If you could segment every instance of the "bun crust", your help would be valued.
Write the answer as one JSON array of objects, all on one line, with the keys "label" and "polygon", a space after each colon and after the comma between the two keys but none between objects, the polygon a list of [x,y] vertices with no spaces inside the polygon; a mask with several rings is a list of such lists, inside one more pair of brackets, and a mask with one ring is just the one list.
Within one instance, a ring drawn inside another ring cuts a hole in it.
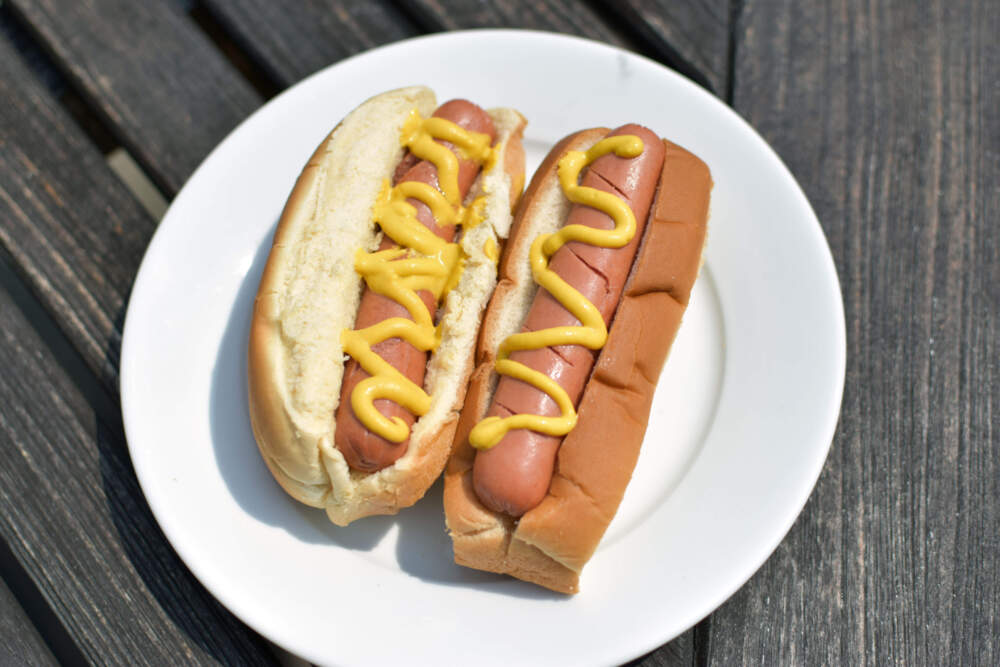
[{"label": "bun crust", "polygon": [[424,385],[432,399],[431,410],[414,424],[407,453],[392,465],[371,475],[352,471],[332,441],[345,361],[339,332],[353,327],[363,283],[354,269],[354,252],[359,248],[374,250],[379,241],[371,210],[382,187],[402,157],[400,132],[412,109],[427,118],[437,106],[432,90],[418,86],[391,91],[371,98],[345,117],[319,146],[300,175],[281,216],[255,302],[248,346],[248,385],[251,423],[263,460],[283,489],[300,502],[323,509],[338,526],[372,514],[393,514],[419,500],[440,473],[448,457],[473,360],[473,351],[482,312],[495,286],[496,266],[484,251],[488,239],[501,244],[511,228],[511,203],[517,200],[525,169],[521,141],[525,121],[519,113],[508,109],[489,110],[497,129],[498,161],[480,175],[466,201],[484,195],[483,222],[463,233],[460,242],[467,261],[458,285],[447,296],[440,311],[442,342],[429,361]]},{"label": "bun crust", "polygon": [[577,427],[565,437],[557,456],[556,469],[545,499],[516,522],[506,515],[493,512],[480,503],[473,487],[472,468],[476,450],[468,443],[468,433],[487,413],[497,381],[493,368],[497,346],[508,335],[519,329],[536,290],[526,261],[530,244],[537,235],[560,227],[569,209],[556,178],[557,161],[566,150],[585,150],[609,132],[600,128],[577,133],[559,142],[539,168],[523,198],[514,225],[513,239],[501,261],[501,278],[484,320],[476,364],[457,431],[456,445],[446,471],[444,505],[456,563],[482,570],[503,573],[565,593],[577,593],[580,571],[592,555],[617,510],[635,466],[648,421],[654,390],[699,272],[708,219],[711,178],[707,165],[694,155],[667,140],[660,185],[640,249],[604,346],[579,403]]}]

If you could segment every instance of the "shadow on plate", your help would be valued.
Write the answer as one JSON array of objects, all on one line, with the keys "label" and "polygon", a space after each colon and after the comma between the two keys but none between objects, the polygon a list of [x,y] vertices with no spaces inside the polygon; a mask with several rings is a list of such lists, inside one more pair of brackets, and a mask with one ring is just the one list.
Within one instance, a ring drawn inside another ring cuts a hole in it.
[{"label": "shadow on plate", "polygon": [[[310,543],[330,543],[342,541],[345,536],[336,536],[325,514],[301,505],[286,495],[270,474],[259,453],[250,426],[247,398],[247,367],[246,352],[251,314],[256,292],[269,250],[272,234],[268,234],[267,239],[258,249],[238,293],[223,334],[212,375],[210,425],[215,457],[222,477],[234,498],[244,511],[266,524],[282,527],[300,540]],[[370,526],[365,533],[356,533],[345,547],[358,549],[368,549],[382,538],[378,526]]]},{"label": "shadow on plate", "polygon": [[454,563],[451,539],[446,531],[443,509],[443,479],[438,479],[421,500],[414,507],[403,510],[397,518],[399,532],[396,550],[396,556],[399,567],[410,575],[439,584],[463,586],[499,594],[529,599],[550,600],[568,600],[568,597],[509,577],[459,566]]}]

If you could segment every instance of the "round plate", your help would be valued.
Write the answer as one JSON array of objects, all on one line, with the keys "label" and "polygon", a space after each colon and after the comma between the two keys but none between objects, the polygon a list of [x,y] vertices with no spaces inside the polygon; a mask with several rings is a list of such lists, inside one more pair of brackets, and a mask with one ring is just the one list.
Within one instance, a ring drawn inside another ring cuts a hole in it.
[{"label": "round plate", "polygon": [[[136,280],[126,321],[121,364],[122,407],[131,456],[149,504],[172,545],[203,584],[236,615],[269,639],[314,663],[437,663],[457,655],[481,664],[615,664],[653,649],[705,617],[746,581],[776,547],[802,508],[821,470],[837,422],[845,368],[845,326],[837,277],[821,228],[800,188],[772,150],[744,121],[709,93],[650,60],[601,44],[565,36],[519,31],[474,31],[429,36],[376,49],[328,68],[288,90],[247,119],[209,156],[178,195],[153,238]],[[715,179],[705,265],[658,389],[641,457],[617,517],[583,575],[580,595],[564,597],[513,579],[456,567],[444,526],[440,481],[421,502],[395,517],[374,517],[342,529],[329,524],[322,511],[299,505],[278,488],[258,455],[248,421],[245,352],[252,303],[277,219],[294,181],[314,147],[347,112],[374,93],[418,82],[432,86],[440,101],[461,96],[485,106],[514,106],[530,120],[525,134],[529,174],[558,138],[583,127],[639,122],[701,156]]]}]

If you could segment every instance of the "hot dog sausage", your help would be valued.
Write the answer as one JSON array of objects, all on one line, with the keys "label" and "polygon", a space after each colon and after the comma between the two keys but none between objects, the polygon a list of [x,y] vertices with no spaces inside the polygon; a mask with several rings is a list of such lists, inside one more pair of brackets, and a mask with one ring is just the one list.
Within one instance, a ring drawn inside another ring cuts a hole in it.
[{"label": "hot dog sausage", "polygon": [[[637,251],[659,178],[664,156],[664,144],[652,131],[631,123],[617,129],[608,136],[631,134],[643,139],[644,151],[631,160],[608,153],[591,164],[581,180],[582,185],[611,193],[623,198],[633,211],[637,225],[635,236],[626,246],[617,249],[594,246],[578,242],[567,243],[552,256],[549,267],[595,305],[608,325],[613,316]],[[492,510],[518,517],[539,503],[547,494],[561,437],[550,436],[525,429],[509,431],[500,442],[490,449],[477,452],[473,469],[474,488],[481,502]],[[566,390],[574,404],[578,401],[594,363],[596,352],[578,344],[512,352],[511,359],[546,374]],[[518,413],[554,416],[561,414],[558,406],[547,394],[531,385],[508,376],[501,376],[487,416],[507,416]],[[581,324],[544,289],[539,289],[523,326],[522,331],[535,331],[556,326]],[[574,205],[564,223],[611,229],[615,224],[605,213],[583,205]]]},{"label": "hot dog sausage", "polygon": [[[336,419],[335,443],[352,469],[368,472],[377,471],[391,464],[405,453],[409,440],[393,443],[370,432],[356,417],[350,403],[351,393],[356,385],[370,375],[353,359],[346,364]],[[422,387],[428,355],[400,338],[391,338],[373,346],[373,351],[399,370],[417,385]],[[452,100],[440,106],[433,115],[450,121],[467,130],[489,135],[491,143],[495,140],[496,133],[492,119],[483,109],[465,100]],[[363,293],[354,329],[362,329],[394,316],[410,319],[408,311],[393,299],[376,293],[366,287]],[[438,187],[437,170],[431,162],[417,159],[408,152],[394,174],[394,184],[415,181]],[[451,242],[455,235],[455,226],[439,226],[429,208],[417,199],[407,199],[417,209],[417,219],[442,239]],[[475,161],[462,158],[452,144],[441,141],[459,157],[458,183],[460,196],[464,198],[481,169]],[[409,411],[390,400],[380,399],[375,401],[376,408],[387,417],[400,417],[411,427],[416,418]],[[437,305],[432,294],[425,290],[418,293],[431,314],[436,313]],[[391,239],[385,236],[379,248],[384,249],[397,246]]]}]

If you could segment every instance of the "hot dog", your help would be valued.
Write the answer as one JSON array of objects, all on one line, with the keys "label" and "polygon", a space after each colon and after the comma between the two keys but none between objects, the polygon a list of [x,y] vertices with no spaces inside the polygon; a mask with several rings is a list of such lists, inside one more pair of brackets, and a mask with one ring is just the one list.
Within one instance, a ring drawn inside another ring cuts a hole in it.
[{"label": "hot dog", "polygon": [[[352,469],[373,472],[390,465],[406,452],[409,438],[399,442],[391,442],[365,427],[351,408],[350,397],[357,384],[370,375],[353,358],[346,367],[336,419],[335,443]],[[416,384],[422,386],[427,362],[427,353],[399,338],[391,338],[375,345],[372,350]],[[484,110],[466,100],[451,100],[437,109],[432,116],[451,121],[464,129],[488,135],[491,146],[496,138],[496,131],[492,119]],[[366,288],[362,296],[355,327],[361,329],[394,317],[408,317],[407,309],[393,299]],[[395,172],[393,185],[403,182],[419,182],[438,188],[437,170],[431,161],[418,159],[409,151]],[[455,145],[441,141],[458,159],[458,189],[460,197],[464,199],[482,167],[475,160],[463,157]],[[417,220],[444,241],[452,242],[456,233],[456,226],[438,224],[430,208],[420,200],[410,198],[406,201],[415,207]],[[415,415],[397,403],[381,398],[374,404],[385,417],[402,419],[410,428],[415,420]],[[433,294],[421,289],[418,293],[429,312],[436,312],[437,304]],[[387,235],[378,248],[384,250],[399,246]]]},{"label": "hot dog", "polygon": [[260,451],[273,476],[290,495],[309,505],[325,508],[330,519],[341,526],[370,514],[390,514],[417,501],[444,468],[467,385],[480,319],[496,281],[496,251],[510,232],[511,210],[523,185],[522,116],[509,108],[486,111],[465,100],[453,100],[437,109],[430,89],[416,86],[377,95],[350,112],[319,147],[299,177],[279,222],[255,302],[248,349],[249,416]]},{"label": "hot dog", "polygon": [[[646,150],[636,158],[624,159],[611,154],[599,158],[590,165],[580,185],[619,195],[629,203],[636,220],[636,231],[629,243],[622,248],[604,248],[574,241],[565,245],[550,259],[550,268],[596,306],[606,325],[610,324],[636,253],[662,167],[663,145],[651,130],[635,125],[625,125],[607,136],[635,135],[643,141]],[[477,495],[489,509],[518,517],[539,503],[547,492],[561,438],[526,429],[507,432],[498,445],[478,453],[474,466],[474,482]],[[593,351],[579,344],[512,352],[510,359],[534,368],[559,382],[576,405],[595,360]],[[511,376],[500,377],[488,416],[522,413],[557,416],[560,407],[544,392]],[[553,327],[578,325],[579,321],[542,287],[537,293],[523,325],[524,331],[537,331]],[[578,224],[596,228],[611,229],[615,223],[609,216],[592,207],[576,203],[567,217],[565,225]]]},{"label": "hot dog", "polygon": [[[711,179],[707,166],[694,155],[639,126],[627,125],[613,132],[601,128],[573,134],[556,146],[536,173],[523,198],[500,267],[501,278],[484,319],[474,372],[445,477],[445,512],[457,564],[508,574],[566,593],[577,592],[580,573],[617,510],[638,455],[656,382],[698,273],[707,224]],[[631,237],[591,243],[578,240],[578,229],[622,230],[627,217],[607,198],[581,203],[580,187],[596,189],[624,203],[635,220]],[[579,181],[566,166],[581,165],[581,151],[598,151]],[[616,137],[620,148],[631,137],[638,139],[642,149],[607,151],[608,137]],[[556,242],[543,235],[570,236],[569,242]],[[575,290],[577,297],[559,287],[559,279]],[[614,212],[614,221],[601,210]]]}]

